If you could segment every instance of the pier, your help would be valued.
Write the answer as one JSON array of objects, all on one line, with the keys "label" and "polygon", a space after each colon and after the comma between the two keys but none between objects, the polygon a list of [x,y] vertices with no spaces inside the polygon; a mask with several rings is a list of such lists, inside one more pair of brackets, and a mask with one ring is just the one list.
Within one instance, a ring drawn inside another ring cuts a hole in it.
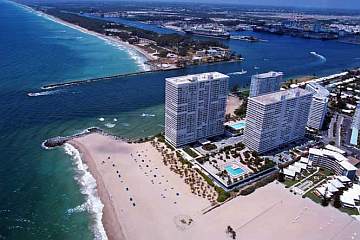
[{"label": "pier", "polygon": [[60,83],[56,83],[45,85],[40,88],[43,90],[51,90],[64,87],[69,87],[69,86],[86,84],[101,81],[107,80],[111,80],[117,78],[129,77],[147,74],[160,72],[164,72],[179,69],[177,68],[175,69],[166,69],[147,71],[134,72],[132,73],[120,74],[108,76],[101,77],[88,79],[82,80],[75,80],[67,82]]},{"label": "pier", "polygon": [[[120,74],[101,77],[87,79],[81,80],[74,80],[66,82],[49,84],[41,87],[42,90],[53,90],[58,88],[67,87],[85,84],[102,81],[108,80],[112,80],[117,78],[121,78],[149,74],[155,73],[172,71],[186,68],[186,65],[185,67],[181,67],[166,69],[160,69],[147,71],[143,71],[130,73]],[[218,64],[224,64],[240,62],[244,60],[244,58],[241,58],[236,60],[222,61],[215,62],[200,64],[203,65],[209,65],[207,66]],[[192,67],[197,66],[198,65],[188,65]]]},{"label": "pier", "polygon": [[61,146],[71,139],[79,137],[93,133],[99,133],[104,134],[103,130],[99,128],[93,127],[85,130],[84,132],[70,136],[67,136],[63,137],[59,136],[48,139],[43,142],[42,146],[45,148],[52,148],[56,147]]}]

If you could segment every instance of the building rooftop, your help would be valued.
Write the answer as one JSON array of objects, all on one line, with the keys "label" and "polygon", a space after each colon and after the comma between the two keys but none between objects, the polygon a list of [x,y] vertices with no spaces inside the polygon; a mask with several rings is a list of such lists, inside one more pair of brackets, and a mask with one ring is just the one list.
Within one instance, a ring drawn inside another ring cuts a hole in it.
[{"label": "building rooftop", "polygon": [[228,78],[229,76],[226,75],[218,72],[206,72],[208,73],[203,73],[190,75],[178,76],[176,77],[166,78],[166,80],[175,84],[184,84],[191,83],[197,81],[206,81],[220,79],[224,78]]},{"label": "building rooftop", "polygon": [[352,165],[345,156],[337,152],[326,149],[322,149],[310,148],[309,150],[309,154],[312,154],[320,156],[325,156],[333,158],[337,161],[339,162],[339,164],[347,170],[357,170],[357,168]]},{"label": "building rooftop", "polygon": [[276,77],[282,76],[284,75],[283,72],[279,72],[271,71],[270,72],[259,74],[253,75],[253,77],[255,77],[259,79],[273,78]]},{"label": "building rooftop", "polygon": [[290,89],[267,94],[259,96],[253,97],[251,99],[256,101],[264,105],[266,105],[276,103],[282,101],[286,99],[287,100],[302,96],[308,95],[312,95],[313,93],[310,92],[300,88],[293,88],[295,89]]},{"label": "building rooftop", "polygon": [[345,154],[347,152],[343,150],[342,150],[339,148],[330,144],[327,144],[325,147],[326,149],[337,152],[341,154]]},{"label": "building rooftop", "polygon": [[343,183],[347,183],[352,181],[347,177],[345,176],[336,176],[337,179]]},{"label": "building rooftop", "polygon": [[313,82],[312,83],[308,83],[306,86],[306,89],[310,91],[314,92],[314,97],[316,97],[320,99],[325,98],[327,98],[330,94],[330,92],[324,87],[317,83]]},{"label": "building rooftop", "polygon": [[345,187],[342,182],[337,179],[331,179],[333,180],[329,180],[328,182],[335,187],[338,188],[338,189],[343,188]]}]

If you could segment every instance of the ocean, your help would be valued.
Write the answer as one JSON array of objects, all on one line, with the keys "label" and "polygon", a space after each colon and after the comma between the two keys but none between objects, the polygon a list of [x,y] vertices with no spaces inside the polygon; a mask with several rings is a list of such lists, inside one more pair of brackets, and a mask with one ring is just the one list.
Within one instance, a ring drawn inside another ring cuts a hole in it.
[{"label": "ocean", "polygon": [[[251,74],[259,71],[274,70],[283,71],[288,77],[315,74],[320,76],[335,73],[344,69],[360,66],[360,46],[331,42],[325,42],[261,34],[262,38],[270,41],[262,43],[249,43],[231,40],[226,43],[246,58],[243,62],[197,66],[186,69],[127,77],[46,91],[40,91],[40,87],[46,84],[91,78],[108,75],[142,71],[143,67],[141,60],[133,53],[98,38],[61,25],[6,1],[0,0],[0,103],[2,115],[0,119],[0,148],[1,152],[0,171],[0,239],[106,239],[100,222],[102,205],[95,193],[95,183],[76,151],[69,147],[46,150],[41,147],[41,143],[47,138],[78,133],[89,127],[99,127],[110,133],[129,138],[143,137],[155,134],[163,129],[164,81],[165,77],[209,71],[220,71],[224,73],[232,73],[247,69],[248,75],[231,75],[230,85],[237,83],[244,87],[248,86]],[[28,92],[37,93],[32,97],[27,96]],[[310,54],[311,50],[323,57]]]}]

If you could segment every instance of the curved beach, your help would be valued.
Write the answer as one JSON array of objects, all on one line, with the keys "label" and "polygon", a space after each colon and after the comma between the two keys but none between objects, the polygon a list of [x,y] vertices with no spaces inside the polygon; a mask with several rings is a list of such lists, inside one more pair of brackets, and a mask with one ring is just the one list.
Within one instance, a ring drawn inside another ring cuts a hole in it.
[{"label": "curved beach", "polygon": [[[146,64],[147,61],[156,59],[155,57],[139,47],[120,40],[119,38],[108,36],[86,29],[75,24],[70,23],[40,11],[38,11],[28,6],[14,2],[10,2],[16,5],[35,13],[47,19],[84,33],[90,35],[97,37],[114,45],[125,49],[129,52],[130,56],[134,58],[143,69],[145,71],[151,71],[151,66]],[[131,56],[134,52],[137,56]]]},{"label": "curved beach", "polygon": [[88,164],[90,172],[96,179],[99,196],[104,204],[104,213],[102,221],[109,239],[197,239],[229,239],[226,230],[227,226],[231,226],[242,239],[289,239],[295,236],[299,239],[342,239],[353,234],[360,229],[360,223],[356,220],[332,207],[324,208],[308,199],[303,199],[292,194],[280,184],[272,183],[255,191],[255,193],[245,197],[238,197],[218,207],[208,211],[210,205],[209,201],[190,192],[189,186],[185,184],[182,178],[170,171],[168,167],[163,164],[161,155],[150,142],[140,143],[129,143],[115,139],[116,138],[95,133],[76,138],[68,142],[81,152],[83,160]]}]

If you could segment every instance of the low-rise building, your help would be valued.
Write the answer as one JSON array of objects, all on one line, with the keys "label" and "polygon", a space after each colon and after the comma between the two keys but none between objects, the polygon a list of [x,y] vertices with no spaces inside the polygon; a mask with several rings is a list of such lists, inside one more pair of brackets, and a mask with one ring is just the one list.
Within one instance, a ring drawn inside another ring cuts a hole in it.
[{"label": "low-rise building", "polygon": [[357,168],[352,165],[345,156],[337,152],[325,149],[321,149],[311,148],[309,150],[309,160],[312,161],[313,166],[317,167],[321,167],[332,171],[336,174],[345,176],[350,179],[353,180],[355,177]]}]

